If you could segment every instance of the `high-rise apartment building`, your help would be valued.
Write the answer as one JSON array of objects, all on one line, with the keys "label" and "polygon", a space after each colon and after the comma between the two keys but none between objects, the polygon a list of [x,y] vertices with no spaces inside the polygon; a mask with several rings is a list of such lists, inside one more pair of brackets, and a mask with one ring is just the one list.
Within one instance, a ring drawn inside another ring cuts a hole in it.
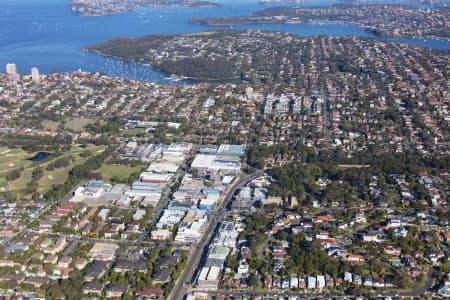
[{"label": "high-rise apartment building", "polygon": [[34,81],[39,81],[40,78],[39,69],[35,67],[34,66],[31,70],[31,74],[33,82]]},{"label": "high-rise apartment building", "polygon": [[17,74],[17,69],[16,64],[11,63],[7,63],[9,64],[6,64],[6,73],[10,75],[14,75]]}]

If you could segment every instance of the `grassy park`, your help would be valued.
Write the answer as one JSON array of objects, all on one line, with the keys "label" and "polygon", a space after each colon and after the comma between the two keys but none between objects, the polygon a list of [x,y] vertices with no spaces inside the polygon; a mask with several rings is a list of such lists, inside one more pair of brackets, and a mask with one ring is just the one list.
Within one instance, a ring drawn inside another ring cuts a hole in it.
[{"label": "grassy park", "polygon": [[69,129],[75,132],[80,132],[84,130],[84,128],[86,125],[95,123],[95,121],[94,119],[82,118],[66,118],[65,121],[65,128]]},{"label": "grassy park", "polygon": [[[84,129],[86,125],[95,123],[95,119],[83,118],[65,118],[64,121],[64,128],[75,132],[82,132]],[[42,126],[46,129],[53,131],[57,131],[58,127],[60,123],[48,120],[46,120],[42,122]]]},{"label": "grassy park", "polygon": [[99,168],[96,172],[100,173],[105,181],[114,182],[127,182],[130,177],[136,179],[139,173],[143,171],[143,166],[139,166],[117,165],[108,165],[104,164],[103,166]]},{"label": "grassy park", "polygon": [[[19,148],[11,149],[0,146],[0,192],[10,192],[18,196],[29,197],[26,192],[27,186],[31,180],[33,171],[36,167],[40,167],[44,170],[43,175],[38,181],[37,192],[44,193],[54,185],[61,184],[66,180],[69,171],[75,166],[81,164],[86,161],[89,157],[81,157],[79,154],[89,149],[93,156],[105,150],[105,146],[100,146],[88,145],[86,148],[79,145],[73,145],[70,150],[51,155],[47,158],[39,162],[34,162],[29,159],[35,156],[36,153],[27,152]],[[50,171],[46,169],[49,164],[60,158],[70,156],[74,157],[69,166],[54,169]],[[20,177],[12,181],[6,181],[7,174],[16,169],[22,169]]]}]

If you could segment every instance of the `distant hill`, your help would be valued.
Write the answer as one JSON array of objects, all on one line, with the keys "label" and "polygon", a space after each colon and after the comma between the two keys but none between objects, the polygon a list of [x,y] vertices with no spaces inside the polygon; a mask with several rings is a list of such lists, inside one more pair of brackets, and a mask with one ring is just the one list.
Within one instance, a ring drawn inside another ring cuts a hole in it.
[{"label": "distant hill", "polygon": [[217,7],[222,5],[219,3],[207,1],[179,0],[71,0],[71,7],[72,11],[88,16],[95,16],[113,14],[131,10],[140,7],[150,7],[171,6],[194,7]]},{"label": "distant hill", "polygon": [[401,5],[383,5],[379,4],[357,5],[343,3],[339,3],[332,6],[326,7],[272,7],[257,11],[248,16],[194,18],[189,21],[192,23],[198,23],[203,25],[214,26],[254,24],[302,23],[327,22],[332,23],[336,22],[353,24],[364,27],[367,31],[386,36],[421,37],[436,37],[450,39],[450,7],[439,7],[427,9]]}]

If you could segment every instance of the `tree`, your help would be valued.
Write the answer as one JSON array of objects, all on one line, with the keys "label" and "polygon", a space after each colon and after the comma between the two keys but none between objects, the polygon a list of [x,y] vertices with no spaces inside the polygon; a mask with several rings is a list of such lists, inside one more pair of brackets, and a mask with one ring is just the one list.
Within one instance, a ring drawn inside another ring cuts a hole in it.
[{"label": "tree", "polygon": [[43,169],[42,167],[37,167],[33,170],[32,175],[32,181],[38,181],[43,175],[44,170]]},{"label": "tree", "polygon": [[23,168],[21,169],[15,169],[7,173],[6,178],[7,181],[14,181],[20,178]]},{"label": "tree", "polygon": [[45,263],[43,266],[44,270],[46,273],[47,274],[51,274],[53,270],[53,264],[49,263]]},{"label": "tree", "polygon": [[225,262],[225,267],[232,269],[233,271],[237,270],[238,266],[239,266],[239,262],[238,253],[234,254],[236,255],[228,255]]},{"label": "tree", "polygon": [[251,273],[249,277],[249,286],[256,288],[259,286],[260,282],[259,278],[258,277],[255,273]]},{"label": "tree", "polygon": [[46,289],[45,294],[47,298],[52,299],[59,299],[64,298],[65,295],[64,294],[59,285],[55,284],[52,284]]}]

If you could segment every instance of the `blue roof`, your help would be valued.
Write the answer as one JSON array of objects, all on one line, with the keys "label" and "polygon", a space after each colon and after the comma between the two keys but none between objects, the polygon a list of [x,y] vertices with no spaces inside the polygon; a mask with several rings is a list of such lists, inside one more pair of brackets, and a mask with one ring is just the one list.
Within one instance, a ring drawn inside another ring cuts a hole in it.
[{"label": "blue roof", "polygon": [[208,195],[206,194],[211,194],[218,195],[219,193],[219,191],[213,188],[203,188],[202,191],[203,194]]},{"label": "blue roof", "polygon": [[85,185],[85,187],[103,187],[104,185],[104,181],[100,180],[89,180]]}]

